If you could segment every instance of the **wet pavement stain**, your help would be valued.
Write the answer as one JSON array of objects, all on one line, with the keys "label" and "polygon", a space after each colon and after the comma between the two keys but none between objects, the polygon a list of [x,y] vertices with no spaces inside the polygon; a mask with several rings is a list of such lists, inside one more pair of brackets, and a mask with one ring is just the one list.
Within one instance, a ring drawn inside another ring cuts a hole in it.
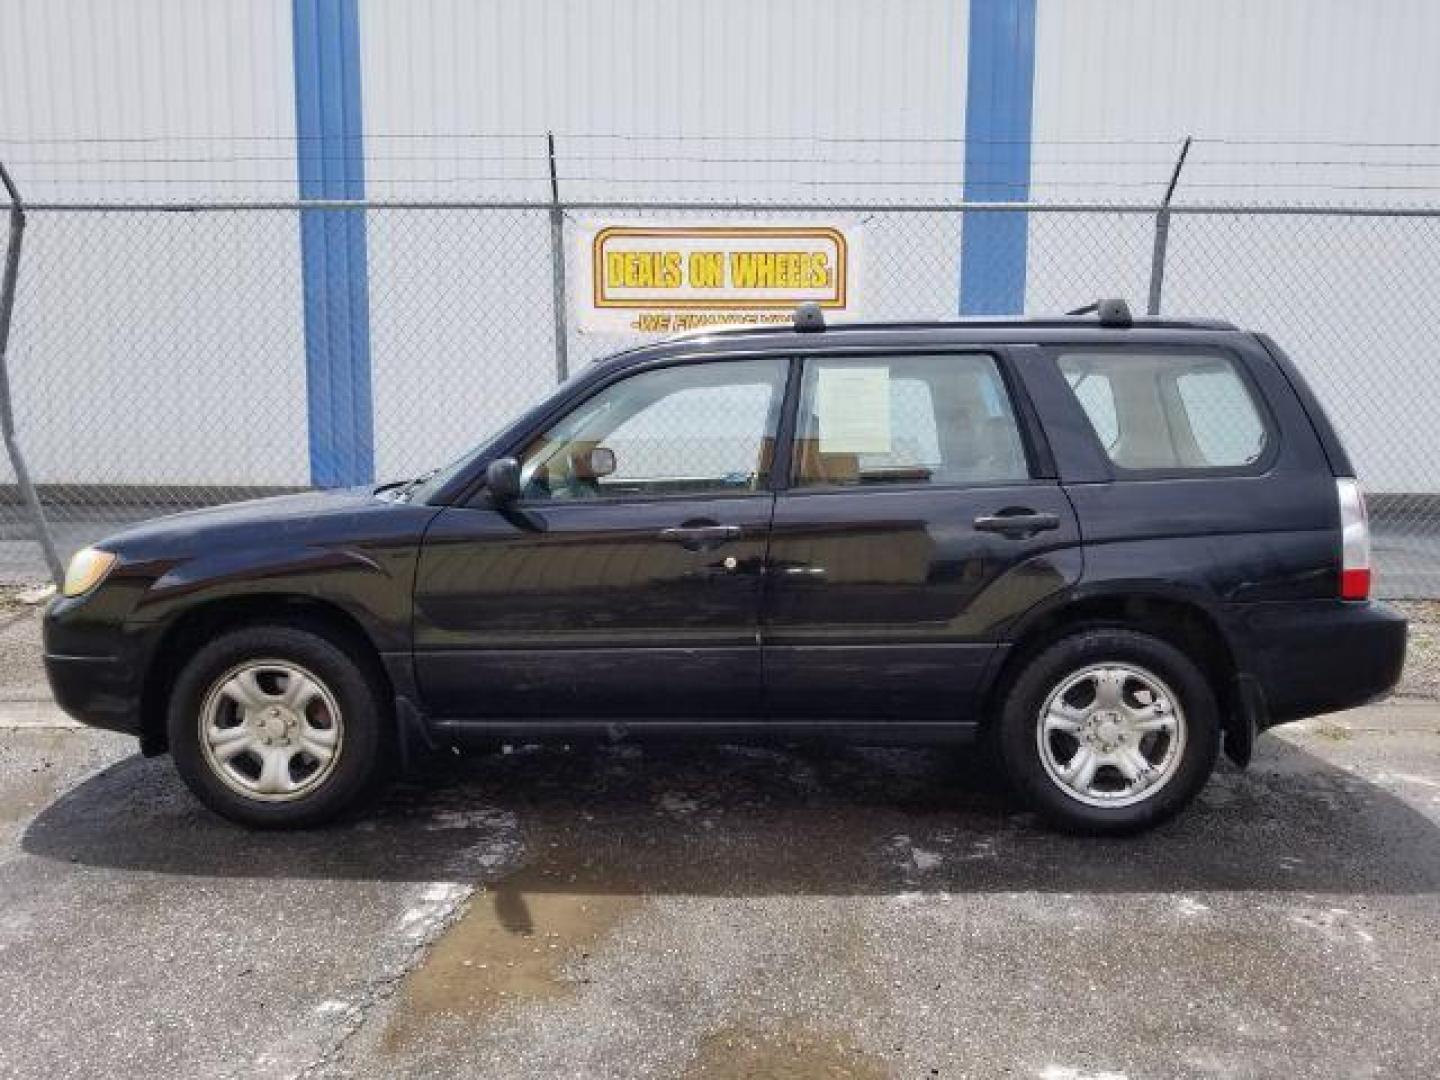
[{"label": "wet pavement stain", "polygon": [[800,1027],[785,1027],[767,1031],[730,1028],[710,1036],[703,1042],[700,1053],[684,1075],[687,1080],[876,1080],[893,1075],[881,1063],[844,1039],[834,1035]]},{"label": "wet pavement stain", "polygon": [[[1158,916],[1189,971],[1205,970],[1220,957],[1265,955],[1267,970],[1304,970],[1303,985],[1325,983],[1331,956],[1315,971],[1298,964],[1288,935],[1273,950],[1232,948],[1227,921],[1210,917],[1218,893],[1282,887],[1291,896],[1335,891],[1335,871],[1355,864],[1405,893],[1434,888],[1437,845],[1422,831],[1397,862],[1392,837],[1418,829],[1405,808],[1363,805],[1313,758],[1271,743],[1250,775],[1224,769],[1182,821],[1137,840],[1104,842],[1041,832],[962,762],[945,753],[721,747],[610,748],[489,755],[401,791],[380,822],[413,820],[418,805],[429,812],[423,836],[447,839],[439,867],[479,886],[468,906],[395,991],[364,1041],[376,1076],[419,1058],[431,1074],[513,1075],[582,1075],[608,1051],[607,1066],[631,1062],[635,1048],[614,1030],[580,1038],[574,1024],[614,1015],[616,987],[633,988],[637,962],[649,973],[661,1008],[690,993],[714,1011],[693,1017],[691,1040],[654,1055],[659,1074],[697,1077],[878,1076],[903,1066],[907,1075],[945,1075],[983,1051],[932,1044],[930,1060],[914,1061],[896,1030],[895,1059],[858,1053],[850,1035],[755,1011],[755,1001],[799,971],[824,971],[824,992],[843,985],[843,1007],[812,1015],[895,1019],[897,999],[947,1000],[952,1014],[968,1007],[953,991],[953,971],[967,971],[960,954],[940,964],[943,925],[981,942],[1008,933],[970,924],[968,912],[990,910],[1008,927],[1019,913],[1082,951],[1058,966],[1078,1001],[1114,990],[1113,974],[1137,970],[1136,955],[1105,932],[1106,912],[1124,897],[1143,924],[1154,901],[1133,901],[1139,894],[1202,896],[1198,906],[1160,904]],[[1234,859],[1255,831],[1260,821],[1263,851],[1301,852],[1309,862],[1280,872],[1258,858]],[[1269,1048],[1287,1019],[1284,1011],[1248,1018],[1254,1040]],[[1286,808],[1282,821],[1355,822],[1350,832],[1297,826],[1275,835],[1272,804]],[[1022,1027],[1034,1009],[1007,990],[993,1011]],[[1352,949],[1368,949],[1357,927],[1304,924],[1306,932],[1339,934]],[[1151,1031],[1145,1018],[1129,1019],[1151,1044],[1163,1042],[1173,1026],[1173,1009]],[[772,941],[759,939],[793,920],[803,897],[810,915]],[[1023,987],[1027,980],[988,968],[984,978]],[[1208,1041],[1223,1027],[1212,1015],[1203,1030]],[[908,964],[893,967],[885,960],[913,949]],[[708,949],[686,951],[704,927]],[[993,947],[1010,957],[1009,937]],[[503,791],[503,815],[490,806]]]},{"label": "wet pavement stain", "polygon": [[[379,1045],[397,1057],[421,1045],[446,1021],[482,1022],[503,1010],[565,997],[584,988],[588,963],[617,923],[652,897],[827,893],[837,887],[868,889],[914,867],[897,868],[882,847],[897,826],[916,824],[903,807],[928,816],[932,800],[969,802],[975,795],[934,794],[924,778],[949,769],[948,759],[925,759],[919,771],[873,766],[864,755],[791,753],[759,748],[676,748],[647,751],[624,747],[592,753],[529,752],[485,759],[493,788],[517,793],[509,807],[524,824],[525,866],[477,891],[466,909],[401,985]],[[859,859],[845,817],[824,792],[836,780],[858,784],[877,804],[866,819],[875,841]],[[851,926],[836,926],[826,945],[841,963],[860,946]],[[795,1076],[869,1076],[873,1072],[796,1071]],[[749,1076],[776,1075],[772,1069],[757,1067]]]},{"label": "wet pavement stain", "polygon": [[439,1017],[481,1018],[503,1007],[565,996],[587,980],[566,978],[565,967],[587,960],[591,949],[629,912],[643,902],[633,890],[621,888],[591,892],[557,891],[557,882],[576,877],[576,867],[584,864],[574,851],[551,846],[542,859],[473,896],[466,911],[433,947],[423,962],[405,981],[382,1043],[386,1052],[401,1053],[425,1038],[429,1026]]}]

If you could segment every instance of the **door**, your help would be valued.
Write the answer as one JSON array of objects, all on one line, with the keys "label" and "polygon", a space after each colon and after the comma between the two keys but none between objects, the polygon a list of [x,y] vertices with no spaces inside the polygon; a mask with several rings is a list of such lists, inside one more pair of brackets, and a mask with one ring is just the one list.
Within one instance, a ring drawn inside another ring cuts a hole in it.
[{"label": "door", "polygon": [[783,358],[680,363],[641,371],[608,383],[518,449],[522,487],[519,499],[497,510],[480,497],[477,505],[443,510],[427,535],[416,579],[416,675],[428,707],[436,716],[456,718],[642,719],[752,717],[760,709],[759,604],[773,501],[769,470],[789,366]]},{"label": "door", "polygon": [[973,719],[974,693],[1002,642],[1008,621],[1079,578],[1081,558],[1075,515],[1054,477],[1036,477],[999,359],[987,352],[808,358],[804,365],[788,486],[778,497],[772,530],[769,583],[764,626],[767,711],[775,720],[874,719],[953,723]]}]

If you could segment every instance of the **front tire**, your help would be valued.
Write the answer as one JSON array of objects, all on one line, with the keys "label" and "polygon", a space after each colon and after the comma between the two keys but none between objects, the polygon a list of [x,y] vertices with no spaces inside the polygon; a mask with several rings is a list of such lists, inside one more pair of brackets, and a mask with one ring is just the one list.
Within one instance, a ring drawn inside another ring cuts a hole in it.
[{"label": "front tire", "polygon": [[1133,833],[1155,826],[1179,812],[1200,792],[1215,765],[1220,739],[1220,720],[1215,694],[1203,670],[1174,646],[1149,634],[1121,628],[1099,627],[1075,632],[1038,653],[1019,674],[1004,697],[997,740],[1005,770],[1017,789],[1048,822],[1067,831],[1101,834]]},{"label": "front tire", "polygon": [[180,775],[201,802],[228,819],[256,828],[296,828],[316,825],[335,818],[376,792],[386,777],[394,735],[392,711],[377,672],[318,630],[276,625],[253,625],[225,633],[199,650],[183,668],[172,690],[167,718],[170,747]]}]

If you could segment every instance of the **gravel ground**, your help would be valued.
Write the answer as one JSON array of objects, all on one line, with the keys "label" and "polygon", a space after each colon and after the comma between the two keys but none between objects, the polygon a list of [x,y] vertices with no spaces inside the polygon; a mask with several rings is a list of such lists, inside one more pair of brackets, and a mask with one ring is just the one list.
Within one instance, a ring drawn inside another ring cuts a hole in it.
[{"label": "gravel ground", "polygon": [[1405,672],[1397,691],[1398,695],[1440,699],[1440,601],[1403,601],[1395,604],[1410,619],[1410,627]]},{"label": "gravel ground", "polygon": [[43,669],[40,624],[40,610],[33,606],[13,604],[9,607],[0,607],[0,702],[9,701],[48,700],[49,692]]}]

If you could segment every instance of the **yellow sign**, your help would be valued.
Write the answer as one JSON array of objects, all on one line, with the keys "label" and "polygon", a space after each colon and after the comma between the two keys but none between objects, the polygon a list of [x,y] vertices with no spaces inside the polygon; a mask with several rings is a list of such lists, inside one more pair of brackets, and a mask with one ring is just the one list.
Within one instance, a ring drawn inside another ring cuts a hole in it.
[{"label": "yellow sign", "polygon": [[825,309],[843,312],[853,308],[855,230],[825,225],[687,225],[632,224],[622,226],[594,223],[579,229],[589,278],[575,288],[580,330],[603,333],[671,333],[710,325],[787,323],[798,303],[815,302]]}]

